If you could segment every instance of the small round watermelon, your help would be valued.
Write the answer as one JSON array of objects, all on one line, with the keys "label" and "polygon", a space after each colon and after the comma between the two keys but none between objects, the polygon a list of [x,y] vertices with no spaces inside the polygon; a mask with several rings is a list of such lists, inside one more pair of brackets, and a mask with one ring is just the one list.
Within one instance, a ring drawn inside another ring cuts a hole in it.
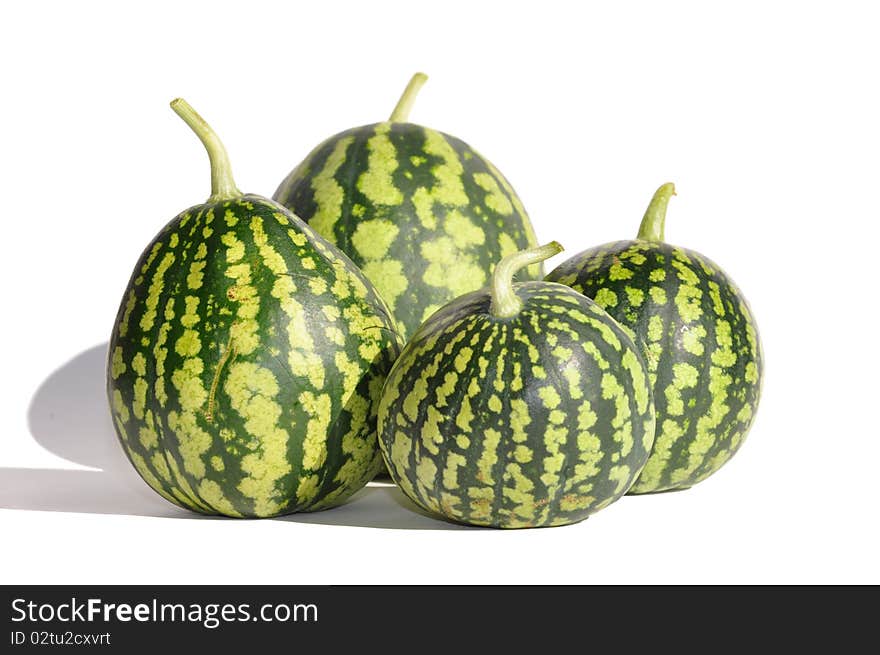
[{"label": "small round watermelon", "polygon": [[737,452],[751,427],[758,406],[763,374],[763,357],[757,326],[744,295],[720,266],[698,252],[664,243],[664,229],[667,206],[676,189],[667,183],[657,190],[645,215],[636,239],[610,243],[581,252],[560,265],[547,276],[547,280],[563,283],[593,299],[626,328],[640,346],[648,366],[656,408],[657,432],[651,457],[630,493],[647,493],[688,488],[713,474]]},{"label": "small round watermelon", "polygon": [[390,314],[373,287],[350,260],[282,206],[261,196],[241,194],[233,181],[226,152],[211,128],[180,98],[171,105],[204,142],[212,164],[212,194],[208,201],[182,212],[165,226],[140,257],[122,300],[109,345],[108,393],[118,438],[136,470],[155,491],[171,502],[196,512],[241,517],[261,517],[326,508],[342,503],[374,476],[381,464],[376,435],[377,404],[383,382],[400,348]]},{"label": "small round watermelon", "polygon": [[[347,254],[365,273],[388,304],[405,339],[433,312],[460,295],[486,286],[494,266],[502,257],[537,244],[526,210],[508,181],[490,162],[458,138],[407,121],[417,92],[427,78],[420,72],[413,77],[388,121],[353,128],[332,136],[316,147],[282,182],[273,197],[307,222],[312,228]],[[540,279],[543,273],[539,264],[521,272],[524,279]]]},{"label": "small round watermelon", "polygon": [[461,523],[502,528],[557,526],[577,522],[615,501],[629,489],[647,460],[654,434],[654,411],[645,363],[629,335],[597,304],[564,285],[539,281],[512,284],[513,273],[562,251],[556,242],[506,257],[494,271],[492,288],[466,294],[439,310],[415,332],[389,374],[379,406],[380,444],[390,475],[408,497],[433,514]]}]

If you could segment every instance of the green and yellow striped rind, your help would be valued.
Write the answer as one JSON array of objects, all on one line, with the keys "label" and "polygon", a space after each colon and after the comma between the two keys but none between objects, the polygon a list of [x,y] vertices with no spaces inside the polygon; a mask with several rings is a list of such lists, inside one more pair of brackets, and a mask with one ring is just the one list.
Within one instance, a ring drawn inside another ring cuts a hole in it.
[{"label": "green and yellow striped rind", "polygon": [[462,523],[503,528],[554,526],[577,522],[615,501],[629,489],[647,460],[654,434],[654,410],[645,365],[634,342],[611,317],[593,302],[561,284],[528,282],[514,286],[524,307],[512,318],[496,318],[489,313],[491,299],[487,290],[467,294],[433,315],[412,337],[388,377],[379,407],[379,440],[389,473],[408,497],[430,512]]},{"label": "green and yellow striped rind", "polygon": [[711,475],[730,459],[743,442],[754,419],[761,390],[763,358],[757,327],[745,298],[718,265],[698,253],[663,243],[636,240],[615,242],[587,250],[567,260],[547,276],[548,280],[563,283],[595,300],[631,333],[643,351],[653,389],[657,420],[656,436],[652,455],[630,493],[645,493],[687,488]]},{"label": "green and yellow striped rind", "polygon": [[195,206],[173,219],[142,254],[122,300],[109,346],[108,391],[116,432],[131,462],[146,482],[167,500],[198,513],[261,517],[337,506],[366,484],[382,464],[375,433],[379,392],[401,345],[386,306],[354,264],[281,205],[254,195],[237,199]]},{"label": "green and yellow striped rind", "polygon": [[[434,311],[461,295],[487,286],[496,262],[509,254],[537,245],[530,221],[511,185],[494,166],[459,139],[415,124],[385,122],[343,131],[322,143],[283,181],[274,196],[359,265],[391,308],[405,339]],[[520,279],[541,279],[543,268],[539,263],[522,272]]]}]

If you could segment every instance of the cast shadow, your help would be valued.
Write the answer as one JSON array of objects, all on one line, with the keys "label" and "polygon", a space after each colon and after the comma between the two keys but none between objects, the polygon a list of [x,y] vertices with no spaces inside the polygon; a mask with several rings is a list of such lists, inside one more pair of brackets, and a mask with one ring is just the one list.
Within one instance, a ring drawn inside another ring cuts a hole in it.
[{"label": "cast shadow", "polygon": [[[69,461],[96,470],[0,468],[0,509],[90,513],[204,520],[231,520],[220,517],[202,516],[172,505],[153,492],[139,477],[119,446],[111,420],[105,393],[105,374],[107,347],[105,343],[82,352],[48,376],[34,394],[27,415],[30,432],[35,441],[50,452]],[[393,529],[460,529],[460,526],[431,518],[413,505],[394,485],[373,482],[341,507],[314,513],[291,515],[277,519],[291,522]]]}]

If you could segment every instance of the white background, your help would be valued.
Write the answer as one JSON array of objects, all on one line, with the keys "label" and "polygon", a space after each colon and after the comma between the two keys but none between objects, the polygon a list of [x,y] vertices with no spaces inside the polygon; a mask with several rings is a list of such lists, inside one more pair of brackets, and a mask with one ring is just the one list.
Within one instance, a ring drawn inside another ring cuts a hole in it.
[{"label": "white background", "polygon": [[[0,188],[0,308],[0,582],[233,583],[880,582],[878,559],[877,267],[880,149],[877,18],[869,3],[732,3],[726,11],[702,3],[444,2],[426,3],[151,3],[136,11],[127,3],[5,3],[0,11]],[[342,509],[278,520],[248,521],[201,518],[172,507],[151,492],[127,466],[110,427],[103,392],[104,347],[128,276],[141,250],[166,221],[209,195],[208,160],[199,142],[167,106],[172,97],[183,95],[210,121],[227,145],[240,189],[270,196],[286,173],[320,140],[345,128],[386,119],[410,75],[418,69],[430,74],[411,119],[461,137],[491,159],[516,186],[542,240],[559,239],[571,254],[597,243],[633,236],[653,189],[667,180],[678,184],[665,233],[670,242],[699,250],[721,264],[746,292],[761,329],[767,362],[764,394],[753,430],[739,454],[717,475],[688,492],[624,499],[585,522],[571,527],[511,532],[461,528],[414,514],[393,488],[372,487]]]}]

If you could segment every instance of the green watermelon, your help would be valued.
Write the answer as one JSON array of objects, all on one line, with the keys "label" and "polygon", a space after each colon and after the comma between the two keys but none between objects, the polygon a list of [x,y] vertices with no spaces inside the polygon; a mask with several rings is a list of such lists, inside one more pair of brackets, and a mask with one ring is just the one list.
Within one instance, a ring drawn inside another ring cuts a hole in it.
[{"label": "green watermelon", "polygon": [[180,98],[171,105],[202,140],[211,159],[213,193],[206,203],[192,207],[173,218],[148,246],[136,266],[121,303],[109,344],[108,393],[118,438],[136,470],[153,489],[172,503],[197,512],[240,517],[261,517],[326,508],[342,503],[374,476],[381,464],[376,435],[376,412],[382,384],[401,346],[386,306],[355,264],[282,206],[264,197],[242,194],[235,186],[224,148],[211,128]]},{"label": "green watermelon", "polygon": [[657,432],[652,455],[630,493],[647,493],[688,488],[711,475],[732,457],[742,444],[753,421],[759,401],[763,370],[763,357],[758,331],[748,304],[739,289],[717,264],[695,251],[663,243],[667,203],[675,191],[672,183],[659,187],[643,219],[637,239],[606,244],[579,253],[548,274],[547,280],[563,283],[595,300],[633,335],[641,347],[648,366],[656,408]]},{"label": "green watermelon", "polygon": [[473,525],[512,528],[563,525],[579,521],[615,501],[629,489],[647,460],[654,434],[654,411],[645,365],[638,349],[623,329],[597,304],[566,286],[536,280],[512,285],[513,272],[562,251],[556,242],[506,257],[495,269],[492,288],[466,294],[439,310],[416,331],[389,374],[379,405],[379,440],[388,470],[403,492],[424,509],[445,518]]},{"label": "green watermelon", "polygon": [[[283,181],[273,196],[350,257],[366,273],[390,307],[405,339],[433,312],[460,295],[486,286],[494,264],[504,256],[536,244],[533,228],[519,198],[501,173],[461,139],[406,121],[417,92],[427,78],[421,72],[413,77],[388,121],[346,130],[319,144]],[[529,268],[526,278],[541,279],[542,271],[540,264]]]}]

